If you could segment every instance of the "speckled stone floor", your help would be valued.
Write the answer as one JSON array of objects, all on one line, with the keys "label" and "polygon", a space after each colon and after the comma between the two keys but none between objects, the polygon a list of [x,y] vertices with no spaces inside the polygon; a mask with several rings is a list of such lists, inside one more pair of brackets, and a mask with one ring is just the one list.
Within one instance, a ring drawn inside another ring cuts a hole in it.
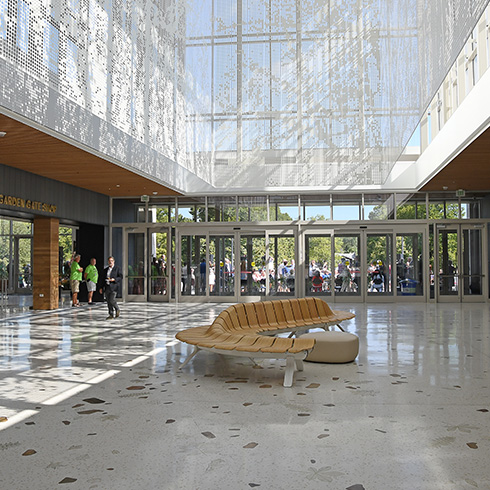
[{"label": "speckled stone floor", "polygon": [[282,387],[285,361],[264,360],[256,367],[248,360],[202,352],[181,371],[177,370],[191,349],[173,340],[177,330],[209,323],[227,305],[122,304],[122,316],[109,322],[104,305],[48,312],[24,313],[0,320],[0,490],[101,489],[105,490],[144,489],[232,489],[433,490],[490,489],[490,305],[482,304],[335,305],[356,313],[356,319],[345,323],[346,329],[360,336],[360,354],[354,363],[339,365],[305,363],[305,371],[296,373],[293,388]]}]

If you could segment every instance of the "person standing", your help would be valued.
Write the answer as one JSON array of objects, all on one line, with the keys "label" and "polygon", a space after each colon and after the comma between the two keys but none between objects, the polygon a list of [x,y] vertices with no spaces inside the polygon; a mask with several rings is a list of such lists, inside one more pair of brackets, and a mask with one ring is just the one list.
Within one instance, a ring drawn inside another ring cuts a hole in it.
[{"label": "person standing", "polygon": [[[117,292],[122,281],[122,273],[119,266],[115,265],[115,260],[111,255],[108,259],[108,266],[104,268],[102,278],[104,281],[104,292],[107,300],[109,315],[105,320],[116,318],[120,316],[120,310],[116,300]],[[102,293],[103,289],[100,287],[100,293]]]},{"label": "person standing", "polygon": [[90,263],[85,269],[84,277],[86,281],[88,294],[88,304],[93,306],[93,293],[95,292],[98,279],[98,271],[96,267],[96,259],[91,257]]},{"label": "person standing", "polygon": [[72,307],[79,307],[80,305],[78,298],[80,283],[82,280],[82,275],[83,269],[79,263],[81,258],[80,254],[76,254],[71,265],[70,274],[70,283],[72,294]]}]

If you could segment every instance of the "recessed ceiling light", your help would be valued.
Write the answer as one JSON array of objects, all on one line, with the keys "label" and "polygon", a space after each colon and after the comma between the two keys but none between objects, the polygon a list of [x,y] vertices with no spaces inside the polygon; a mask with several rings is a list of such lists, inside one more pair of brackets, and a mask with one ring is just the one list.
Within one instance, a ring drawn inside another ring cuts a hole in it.
[{"label": "recessed ceiling light", "polygon": [[119,188],[121,186],[118,184],[116,184],[116,187]]},{"label": "recessed ceiling light", "polygon": [[157,191],[153,191],[153,195],[157,195],[159,193]]},{"label": "recessed ceiling light", "polygon": [[5,137],[7,133],[3,131],[0,131],[0,136],[1,138]]},{"label": "recessed ceiling light", "polygon": [[443,186],[442,189],[445,190],[443,191],[448,190],[448,186]]}]

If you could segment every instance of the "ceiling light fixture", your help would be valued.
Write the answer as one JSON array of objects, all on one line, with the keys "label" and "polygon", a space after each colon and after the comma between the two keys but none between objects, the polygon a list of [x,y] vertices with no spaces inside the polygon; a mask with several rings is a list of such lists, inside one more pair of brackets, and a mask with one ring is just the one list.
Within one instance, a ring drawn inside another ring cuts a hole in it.
[{"label": "ceiling light fixture", "polygon": [[0,131],[0,138],[1,138],[5,137],[7,133],[3,131]]}]

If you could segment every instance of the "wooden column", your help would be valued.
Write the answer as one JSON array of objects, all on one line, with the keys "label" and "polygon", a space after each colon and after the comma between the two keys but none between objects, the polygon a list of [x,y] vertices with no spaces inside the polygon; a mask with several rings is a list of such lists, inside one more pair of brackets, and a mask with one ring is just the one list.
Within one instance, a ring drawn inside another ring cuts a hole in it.
[{"label": "wooden column", "polygon": [[54,218],[39,217],[34,219],[33,258],[33,310],[49,310],[58,308],[59,304],[59,226],[59,220]]}]

